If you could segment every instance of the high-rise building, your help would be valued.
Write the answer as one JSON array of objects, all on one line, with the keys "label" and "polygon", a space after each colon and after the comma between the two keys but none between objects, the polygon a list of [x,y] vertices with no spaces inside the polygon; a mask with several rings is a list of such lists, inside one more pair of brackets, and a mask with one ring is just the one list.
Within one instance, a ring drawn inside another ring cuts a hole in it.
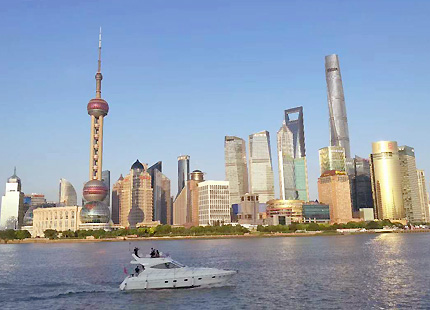
[{"label": "high-rise building", "polygon": [[346,109],[341,75],[338,55],[334,54],[325,57],[325,71],[327,86],[327,93],[329,112],[330,134],[330,146],[339,146],[345,148],[345,157],[350,159],[350,144],[348,126]]},{"label": "high-rise building", "polygon": [[198,170],[194,170],[190,175],[190,177],[187,183],[187,207],[186,222],[187,226],[199,226],[199,193],[198,184],[204,181],[204,175],[202,171]]},{"label": "high-rise building", "polygon": [[160,223],[159,221],[153,221],[153,204],[152,200],[153,196],[151,184],[151,177],[147,170],[147,166],[137,161],[131,166],[130,173],[124,177],[124,178],[121,182],[121,189],[119,197],[120,200],[119,205],[120,209],[119,216],[120,225],[127,227],[132,227],[156,225]]},{"label": "high-rise building", "polygon": [[189,160],[190,162],[190,156],[186,155],[180,155],[182,156],[178,156],[178,191],[177,195],[179,195],[182,190],[186,185],[186,183],[188,179],[190,171],[190,165]]},{"label": "high-rise building", "polygon": [[418,184],[420,200],[422,216],[424,220],[426,223],[430,221],[429,208],[428,204],[429,200],[428,193],[426,187],[426,182],[424,170],[417,170]]},{"label": "high-rise building", "polygon": [[380,141],[372,143],[372,153],[370,156],[370,162],[373,200],[374,202],[375,218],[380,219],[386,219],[395,220],[404,219],[405,216],[403,204],[402,189],[402,180],[397,142],[393,141]]},{"label": "high-rise building", "polygon": [[268,131],[262,131],[260,132],[249,135],[249,163],[250,185],[250,192],[259,195],[260,202],[264,203],[274,198],[274,177],[273,173],[271,152],[270,145],[270,137]]},{"label": "high-rise building", "polygon": [[204,181],[199,183],[198,182],[199,198],[199,225],[203,226],[221,224],[226,224],[231,222],[231,209],[229,185],[228,181]]},{"label": "high-rise building", "polygon": [[370,165],[369,161],[370,160],[356,156],[353,160],[353,173],[350,177],[351,187],[351,199],[354,216],[358,217],[357,216],[362,208],[373,208],[372,188],[371,181]]},{"label": "high-rise building", "polygon": [[349,178],[344,171],[337,171],[333,170],[331,171],[327,171],[321,175],[321,176],[318,180],[318,188],[319,202],[325,204],[329,204],[330,218],[330,223],[346,223],[352,220],[351,196],[350,189]]},{"label": "high-rise building", "polygon": [[246,149],[245,142],[243,139],[233,136],[225,136],[224,148],[225,154],[225,170],[226,180],[230,183],[231,203],[236,204],[240,202],[240,197],[249,191],[248,186],[248,174],[246,154]]},{"label": "high-rise building", "polygon": [[309,194],[307,172],[307,164],[305,152],[304,126],[303,117],[303,107],[297,107],[291,109],[285,110],[285,119],[282,126],[277,134],[278,168],[280,193],[281,199],[285,200],[290,199],[309,200]]},{"label": "high-rise building", "polygon": [[165,220],[164,224],[168,224],[171,225],[172,223],[172,209],[171,188],[171,182],[169,178],[163,174],[161,176],[161,189],[162,187],[161,196],[161,211],[162,209],[161,218],[162,220],[166,219]]},{"label": "high-rise building", "polygon": [[335,146],[328,146],[330,147],[320,148],[319,152],[320,174],[324,174],[327,171],[333,171],[331,170],[340,171],[346,171],[345,164],[345,151],[343,147]]},{"label": "high-rise building", "polygon": [[75,190],[72,184],[67,180],[63,178],[60,179],[59,190],[59,206],[77,206],[77,195]]},{"label": "high-rise building", "polygon": [[109,106],[107,102],[101,98],[101,83],[102,79],[101,66],[101,30],[100,28],[98,56],[98,70],[95,76],[96,82],[96,97],[90,100],[87,106],[88,113],[91,117],[90,153],[89,170],[89,181],[84,185],[83,192],[83,196],[86,202],[80,212],[80,219],[82,228],[92,229],[95,228],[107,228],[110,218],[110,209],[103,203],[108,193],[108,189],[102,180],[102,167],[103,145],[103,135],[104,117],[108,114]]},{"label": "high-rise building", "polygon": [[5,194],[2,198],[1,208],[0,213],[0,229],[17,229],[21,227],[23,218],[25,213],[24,210],[24,195],[21,191],[21,180],[16,174],[16,168],[13,175],[7,179]]},{"label": "high-rise building", "polygon": [[124,179],[122,175],[122,173],[117,181],[113,186],[112,191],[112,211],[111,218],[113,223],[116,224],[120,224],[120,216],[121,204],[122,186],[122,182]]},{"label": "high-rise building", "polygon": [[422,213],[419,189],[415,156],[414,148],[407,146],[400,146],[398,151],[400,164],[400,168],[402,181],[402,187],[403,205],[405,212],[405,216],[408,221],[414,223],[421,222],[425,220]]},{"label": "high-rise building", "polygon": [[108,170],[103,170],[102,173],[102,181],[105,185],[107,188],[107,195],[104,200],[103,202],[108,208],[110,212],[110,215],[112,215],[111,200],[111,195],[110,176],[110,171]]},{"label": "high-rise building", "polygon": [[179,225],[181,226],[186,224],[187,220],[188,197],[188,190],[186,185],[176,197],[174,200],[173,205],[173,225]]},{"label": "high-rise building", "polygon": [[160,221],[161,224],[166,224],[168,223],[167,219],[168,207],[170,203],[170,181],[162,172],[162,162],[160,161],[148,168],[148,172],[150,173],[151,177],[151,184],[153,191],[153,221]]}]

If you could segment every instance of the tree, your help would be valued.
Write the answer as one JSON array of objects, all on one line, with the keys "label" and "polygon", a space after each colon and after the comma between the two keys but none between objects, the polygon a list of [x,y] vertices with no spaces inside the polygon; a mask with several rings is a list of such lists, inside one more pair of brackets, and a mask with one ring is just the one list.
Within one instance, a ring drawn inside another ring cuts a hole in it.
[{"label": "tree", "polygon": [[0,231],[0,239],[8,240],[12,240],[15,239],[15,231],[12,229],[7,229],[9,230]]},{"label": "tree", "polygon": [[48,229],[44,231],[44,233],[45,237],[51,239],[51,240],[53,239],[57,239],[58,237],[58,232],[56,230]]},{"label": "tree", "polygon": [[21,239],[31,238],[31,234],[26,230],[19,230],[15,232],[15,237],[18,239],[23,240]]},{"label": "tree", "polygon": [[371,221],[366,224],[366,229],[376,229],[380,228],[379,224],[375,221]]}]

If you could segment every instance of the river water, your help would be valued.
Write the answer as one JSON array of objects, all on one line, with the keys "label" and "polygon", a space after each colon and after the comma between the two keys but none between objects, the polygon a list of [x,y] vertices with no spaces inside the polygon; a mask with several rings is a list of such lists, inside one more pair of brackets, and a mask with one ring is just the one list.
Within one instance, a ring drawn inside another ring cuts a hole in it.
[{"label": "river water", "polygon": [[[12,244],[0,245],[0,309],[252,309],[387,309],[398,308],[430,309],[430,233],[412,234],[387,234],[335,236],[259,238],[140,241],[136,242],[112,242],[45,244]],[[123,266],[132,271],[130,251],[135,246],[149,253],[151,246],[170,253],[173,258],[187,265],[232,269],[240,271],[227,285],[222,287],[132,292],[120,292],[118,287],[124,277]]]}]

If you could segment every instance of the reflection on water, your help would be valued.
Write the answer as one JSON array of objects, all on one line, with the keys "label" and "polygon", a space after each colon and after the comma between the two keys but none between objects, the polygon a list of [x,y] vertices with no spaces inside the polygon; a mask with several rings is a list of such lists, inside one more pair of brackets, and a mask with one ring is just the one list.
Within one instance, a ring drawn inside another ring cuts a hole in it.
[{"label": "reflection on water", "polygon": [[[428,290],[430,243],[430,234],[395,234],[307,237],[268,238],[204,240],[178,240],[100,243],[0,245],[0,309],[30,309],[39,308],[62,309],[91,308],[120,309],[129,308],[142,309],[188,309],[192,308],[241,309],[287,308],[296,309],[351,309],[430,308],[430,300]],[[152,247],[157,247],[162,251],[171,253],[173,258],[188,265],[235,269],[239,272],[226,287],[152,291],[127,293],[119,292],[118,287],[124,276],[123,266],[130,268],[130,250],[136,245],[145,253]]]}]

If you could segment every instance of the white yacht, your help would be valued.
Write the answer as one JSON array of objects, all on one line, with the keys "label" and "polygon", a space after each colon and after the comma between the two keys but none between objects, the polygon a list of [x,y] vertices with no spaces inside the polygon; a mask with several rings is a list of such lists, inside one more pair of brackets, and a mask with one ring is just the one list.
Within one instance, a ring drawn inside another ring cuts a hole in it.
[{"label": "white yacht", "polygon": [[157,289],[180,288],[189,288],[224,283],[238,272],[230,270],[223,270],[212,268],[197,268],[184,266],[170,257],[161,255],[160,257],[139,257],[132,253],[133,260],[131,264],[136,265],[136,273],[128,275],[120,285],[120,290],[134,290]]}]

